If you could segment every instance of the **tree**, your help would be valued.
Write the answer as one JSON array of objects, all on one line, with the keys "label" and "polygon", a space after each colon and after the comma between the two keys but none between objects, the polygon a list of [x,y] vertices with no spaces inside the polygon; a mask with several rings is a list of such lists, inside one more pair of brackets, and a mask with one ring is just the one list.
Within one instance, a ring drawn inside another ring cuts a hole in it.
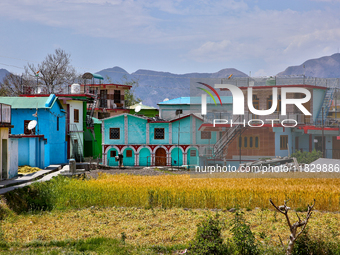
[{"label": "tree", "polygon": [[[139,80],[134,78],[130,79],[125,75],[124,75],[119,83],[123,85],[133,86],[129,89],[124,90],[124,95],[125,107],[128,107],[141,102],[142,101],[141,99],[136,97],[135,93],[135,89],[139,86]],[[106,80],[110,83],[113,83],[111,78],[108,76],[106,76]]]},{"label": "tree", "polygon": [[[315,198],[312,205],[308,205],[307,208],[307,214],[304,220],[301,220],[298,214],[296,212],[296,215],[298,219],[298,221],[293,224],[291,224],[290,217],[289,219],[288,213],[291,208],[287,206],[287,201],[284,201],[284,205],[278,206],[276,206],[272,200],[273,199],[269,199],[270,202],[276,210],[284,215],[285,215],[287,223],[289,227],[291,234],[289,238],[289,242],[287,248],[286,254],[288,255],[292,255],[293,253],[294,245],[297,239],[305,229],[308,223],[308,221],[312,213],[313,208],[315,204]],[[281,243],[283,247],[284,249],[285,247],[282,242],[281,237],[280,239]],[[299,227],[302,230],[298,231]]]},{"label": "tree", "polygon": [[76,72],[74,68],[70,64],[70,55],[61,49],[56,49],[54,54],[48,54],[45,59],[42,63],[36,66],[29,63],[25,68],[25,73],[30,80],[37,78],[36,86],[42,86],[43,91],[49,94],[54,93],[66,86],[74,82],[77,78]]},{"label": "tree", "polygon": [[126,91],[124,93],[125,107],[128,107],[141,102],[141,100],[140,98],[136,98],[135,94],[135,90],[139,85],[138,80],[134,79],[130,80],[132,81],[125,81],[124,85],[127,85],[132,86],[131,89],[124,90]]},{"label": "tree", "polygon": [[23,86],[27,85],[28,82],[21,76],[15,75],[11,73],[8,73],[0,84],[0,95],[3,96],[14,96],[12,97],[18,96],[23,93]]}]

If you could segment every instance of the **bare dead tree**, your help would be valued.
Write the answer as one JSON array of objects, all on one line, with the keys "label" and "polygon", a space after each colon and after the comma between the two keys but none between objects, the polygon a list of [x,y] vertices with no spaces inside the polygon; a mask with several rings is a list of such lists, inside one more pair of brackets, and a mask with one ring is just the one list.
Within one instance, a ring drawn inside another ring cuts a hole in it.
[{"label": "bare dead tree", "polygon": [[[284,215],[285,215],[291,234],[290,233],[289,241],[287,247],[287,248],[283,245],[283,243],[280,237],[279,236],[282,245],[284,249],[287,249],[286,254],[291,255],[293,252],[294,244],[298,237],[299,237],[306,227],[309,219],[312,213],[313,208],[315,204],[315,198],[312,205],[310,207],[309,203],[307,209],[307,214],[305,218],[306,219],[301,220],[300,216],[296,213],[297,217],[298,217],[298,221],[293,224],[291,224],[291,222],[289,218],[288,213],[291,208],[286,205],[288,201],[284,200],[284,205],[278,206],[275,205],[271,198],[270,197],[270,202],[276,210]],[[300,229],[299,233],[298,231],[299,227]]]},{"label": "bare dead tree", "polygon": [[29,80],[26,79],[22,76],[17,75],[10,73],[7,75],[6,75],[2,82],[1,84],[0,82],[0,95],[3,96],[11,96],[13,97],[18,96],[21,94],[23,94],[23,88],[26,86],[32,86],[29,84],[31,84]]},{"label": "bare dead tree", "polygon": [[36,86],[42,86],[45,92],[49,94],[52,93],[56,93],[65,86],[69,85],[75,81],[77,77],[75,69],[71,65],[70,54],[67,54],[64,50],[60,49],[56,49],[54,54],[48,54],[44,61],[36,66],[29,63],[25,68],[25,73],[30,77],[37,80]]}]

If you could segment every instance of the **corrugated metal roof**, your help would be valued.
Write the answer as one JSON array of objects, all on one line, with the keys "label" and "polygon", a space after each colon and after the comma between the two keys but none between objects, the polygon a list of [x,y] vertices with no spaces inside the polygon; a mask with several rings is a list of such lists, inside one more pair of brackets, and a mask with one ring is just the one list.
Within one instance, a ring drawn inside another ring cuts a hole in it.
[{"label": "corrugated metal roof", "polygon": [[[187,104],[185,105],[196,104],[200,104],[201,102],[201,97],[179,97],[181,98],[170,99],[172,100],[164,101],[157,104],[160,105],[180,105]],[[232,102],[232,96],[221,96],[222,105],[223,104],[231,104]],[[211,97],[207,96],[207,103],[210,104],[214,104],[213,100]],[[219,103],[218,99],[216,97],[216,102]]]},{"label": "corrugated metal roof", "polygon": [[26,109],[45,108],[49,108],[54,104],[49,105],[45,104],[49,101],[50,97],[0,97],[0,103],[10,104],[12,109]]}]

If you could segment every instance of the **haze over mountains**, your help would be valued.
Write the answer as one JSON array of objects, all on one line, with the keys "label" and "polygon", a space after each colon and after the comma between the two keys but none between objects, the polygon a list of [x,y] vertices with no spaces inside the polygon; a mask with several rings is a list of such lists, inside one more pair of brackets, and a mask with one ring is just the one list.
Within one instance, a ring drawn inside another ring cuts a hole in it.
[{"label": "haze over mountains", "polygon": [[[130,74],[122,68],[116,66],[116,67],[104,69],[98,72],[97,73],[102,75],[107,83],[123,83],[127,81],[136,80],[138,81],[139,86],[135,88],[134,93],[138,98],[142,99],[143,104],[151,106],[157,107],[157,103],[161,102],[166,98],[173,99],[173,98],[189,96],[190,78],[226,78],[233,73],[233,77],[247,77],[246,74],[234,68],[226,68],[214,73],[197,73],[175,74],[168,72],[164,72],[140,69]],[[317,59],[310,59],[298,66],[290,66],[283,71],[277,74],[277,76],[304,75],[307,77],[332,78],[340,78],[340,54],[338,53],[329,56],[325,56]],[[6,74],[7,75],[8,71],[4,69],[0,69],[0,82]]]}]

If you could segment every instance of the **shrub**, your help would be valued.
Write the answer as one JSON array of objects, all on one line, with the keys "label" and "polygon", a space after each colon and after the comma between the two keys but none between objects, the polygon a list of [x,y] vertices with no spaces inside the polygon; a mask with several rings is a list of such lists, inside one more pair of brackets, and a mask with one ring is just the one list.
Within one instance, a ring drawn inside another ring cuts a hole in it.
[{"label": "shrub", "polygon": [[232,239],[236,249],[238,253],[236,254],[247,255],[252,255],[259,254],[257,241],[256,241],[255,237],[252,232],[243,215],[243,211],[235,211],[235,216],[232,222],[232,226],[231,231],[233,235]]},{"label": "shrub", "polygon": [[214,254],[215,255],[223,254],[227,254],[227,246],[223,242],[221,235],[221,223],[217,216],[214,218],[210,216],[205,220],[198,224],[197,232],[194,238],[189,245],[189,254],[206,255]]},{"label": "shrub", "polygon": [[316,151],[315,148],[312,152],[308,152],[304,151],[305,152],[297,151],[291,154],[291,157],[295,157],[297,159],[298,163],[302,163],[309,164],[318,159],[322,157],[322,152],[320,151]]}]

